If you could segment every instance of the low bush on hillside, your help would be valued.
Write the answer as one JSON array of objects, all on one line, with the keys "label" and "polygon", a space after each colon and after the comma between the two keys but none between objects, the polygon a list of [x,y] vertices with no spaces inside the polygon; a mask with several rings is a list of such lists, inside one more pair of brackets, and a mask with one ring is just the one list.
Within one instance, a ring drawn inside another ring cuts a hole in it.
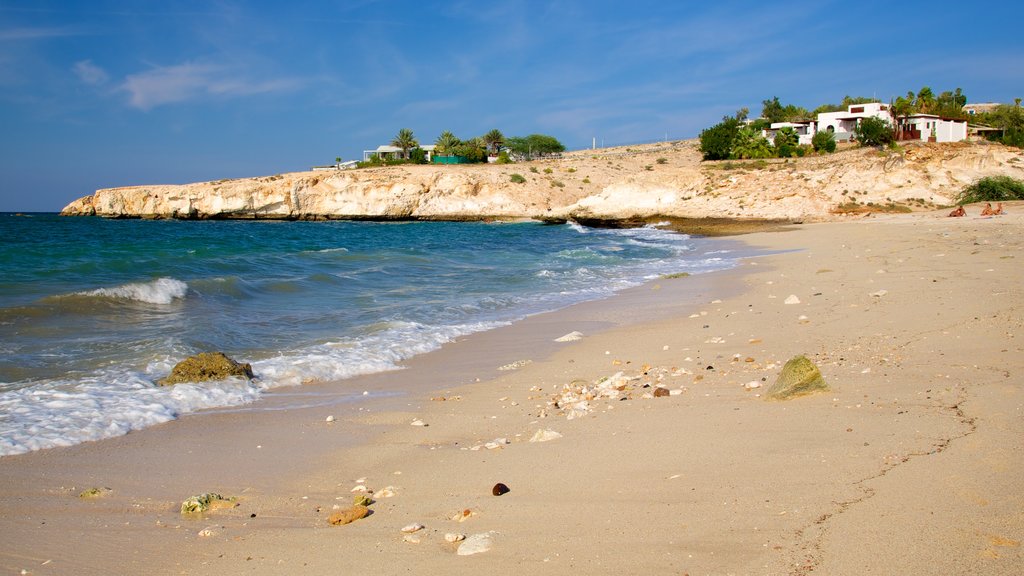
[{"label": "low bush on hillside", "polygon": [[880,118],[874,117],[864,117],[860,121],[853,131],[857,141],[864,146],[879,146],[888,144],[894,141],[894,135],[892,126],[886,121]]},{"label": "low bush on hillside", "polygon": [[1024,181],[1007,176],[992,176],[983,178],[963,189],[956,199],[957,204],[964,204],[982,202],[1024,200]]},{"label": "low bush on hillside", "polygon": [[526,178],[520,174],[514,172],[510,177],[510,181],[513,183],[521,184],[526,182]]},{"label": "low bush on hillside", "polygon": [[817,131],[812,138],[812,146],[816,152],[834,153],[836,149],[836,143],[834,133],[827,130]]}]

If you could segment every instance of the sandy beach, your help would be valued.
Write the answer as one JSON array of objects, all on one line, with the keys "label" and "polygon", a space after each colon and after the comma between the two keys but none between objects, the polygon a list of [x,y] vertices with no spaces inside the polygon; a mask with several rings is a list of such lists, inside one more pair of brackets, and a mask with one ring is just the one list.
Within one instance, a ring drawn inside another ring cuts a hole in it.
[{"label": "sandy beach", "polygon": [[[184,418],[111,440],[0,458],[0,572],[7,574],[569,574],[1019,574],[1024,572],[1024,394],[1021,390],[1024,203],[1010,203],[1007,216],[946,218],[944,212],[869,217],[847,222],[810,224],[726,240],[731,248],[757,254],[728,272],[659,280],[604,301],[583,304],[470,337],[408,362],[406,370],[270,393],[257,410],[222,410]],[[780,403],[762,399],[786,361],[802,353],[818,364],[831,391]],[[610,381],[622,385],[614,398],[596,397],[574,413],[550,404],[569,387],[595,389]],[[183,499],[206,491],[237,498],[237,506],[189,518],[178,513]],[[327,517],[351,505],[358,485],[373,491],[369,517],[333,527]],[[445,534],[463,534],[492,544],[488,551],[463,556]],[[383,399],[362,402],[360,390],[395,391]],[[547,430],[561,435],[543,443],[529,441]],[[89,488],[102,488],[97,498],[78,497]],[[498,482],[511,490],[500,497],[491,493]],[[554,341],[571,332],[582,333],[579,340]],[[403,534],[410,523],[424,528]]]}]

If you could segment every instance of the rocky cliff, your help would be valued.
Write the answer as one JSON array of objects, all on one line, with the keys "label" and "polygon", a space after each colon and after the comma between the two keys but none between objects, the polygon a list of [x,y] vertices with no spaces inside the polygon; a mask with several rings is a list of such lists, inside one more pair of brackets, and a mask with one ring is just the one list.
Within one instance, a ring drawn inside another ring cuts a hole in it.
[{"label": "rocky cliff", "polygon": [[[950,204],[964,186],[984,176],[1002,174],[1024,179],[1024,151],[987,143],[911,144],[898,153],[851,147],[831,155],[784,160],[701,162],[695,140],[675,143],[574,152],[559,158],[506,165],[406,166],[340,171],[306,172],[180,185],[138,186],[104,189],[70,203],[61,214],[113,217],[273,219],[456,219],[516,218],[621,220],[635,218],[831,219],[843,214],[877,210],[927,209]],[[514,173],[525,177],[525,183],[512,182]]]}]

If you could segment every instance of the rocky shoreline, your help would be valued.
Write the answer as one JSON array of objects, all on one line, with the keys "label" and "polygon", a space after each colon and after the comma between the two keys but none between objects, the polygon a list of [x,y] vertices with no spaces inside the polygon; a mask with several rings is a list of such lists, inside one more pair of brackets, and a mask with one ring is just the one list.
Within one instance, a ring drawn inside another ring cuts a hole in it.
[{"label": "rocky shoreline", "polygon": [[701,162],[696,140],[676,143],[572,152],[560,158],[504,165],[413,165],[330,172],[303,172],[179,185],[135,186],[103,189],[67,204],[61,215],[156,219],[311,220],[389,220],[499,221],[529,219],[558,223],[571,220],[590,225],[625,227],[659,220],[682,221],[681,230],[731,228],[738,221],[774,226],[795,221],[828,221],[866,213],[923,211],[951,205],[962,188],[984,176],[1003,175],[1024,179],[1024,151],[986,142],[946,144],[909,144],[897,152],[853,147],[827,156],[749,161]]}]

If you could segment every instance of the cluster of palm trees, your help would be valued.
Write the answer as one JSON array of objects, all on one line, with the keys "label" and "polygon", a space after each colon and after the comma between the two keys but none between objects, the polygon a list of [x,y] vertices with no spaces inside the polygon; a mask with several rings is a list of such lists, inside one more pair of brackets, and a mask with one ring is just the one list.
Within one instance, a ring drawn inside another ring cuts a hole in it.
[{"label": "cluster of palm trees", "polygon": [[[505,141],[505,137],[499,129],[493,129],[482,136],[466,140],[461,140],[449,131],[443,131],[435,141],[435,155],[458,155],[460,147],[482,149],[491,154],[497,155]],[[415,137],[413,131],[407,128],[401,128],[390,144],[402,150],[403,158],[409,159],[410,151],[418,147],[419,143]]]}]

